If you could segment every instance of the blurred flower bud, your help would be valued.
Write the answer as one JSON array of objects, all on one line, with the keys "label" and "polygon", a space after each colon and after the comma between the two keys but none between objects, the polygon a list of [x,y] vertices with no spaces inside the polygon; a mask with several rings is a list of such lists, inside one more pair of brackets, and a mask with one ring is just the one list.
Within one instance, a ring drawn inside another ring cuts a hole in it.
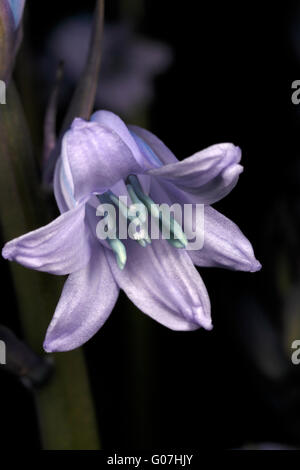
[{"label": "blurred flower bud", "polygon": [[21,41],[22,35],[22,28],[21,23],[25,2],[25,0],[0,0],[0,80],[7,81],[10,77],[14,62],[15,57]]},{"label": "blurred flower bud", "polygon": [[[173,53],[169,46],[163,43],[149,39],[135,33],[131,25],[123,22],[114,22],[116,23],[105,24],[102,51],[101,79],[97,89],[95,108],[109,109],[127,119],[132,119],[136,112],[149,105],[154,97],[154,81],[157,76],[166,71],[173,61]],[[56,26],[46,43],[46,49],[41,59],[41,64],[44,71],[45,80],[49,80],[49,62],[53,64],[52,69],[62,60],[64,64],[64,89],[62,95],[67,95],[68,88],[73,88],[74,84],[80,77],[88,51],[91,32],[91,17],[80,15],[64,21]]]}]

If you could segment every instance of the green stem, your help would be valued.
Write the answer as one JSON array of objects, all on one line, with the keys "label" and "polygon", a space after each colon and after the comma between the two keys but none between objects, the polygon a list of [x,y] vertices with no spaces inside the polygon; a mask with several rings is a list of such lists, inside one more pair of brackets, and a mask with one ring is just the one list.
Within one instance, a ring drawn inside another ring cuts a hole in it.
[{"label": "green stem", "polygon": [[[34,160],[32,156],[30,140],[22,107],[13,84],[10,84],[7,95],[7,104],[0,107],[0,211],[2,232],[5,242],[38,227],[46,222],[45,215],[48,211],[39,188]],[[99,441],[94,411],[84,358],[82,350],[79,349],[73,352],[54,355],[55,373],[49,383],[41,389],[34,392],[40,427],[43,449],[66,449],[99,449]],[[42,353],[42,344],[48,324],[60,295],[63,279],[26,269],[12,262],[10,266],[25,338],[32,349],[38,353]]]},{"label": "green stem", "polygon": [[44,182],[49,184],[52,179],[56,162],[59,156],[62,137],[72,124],[74,118],[79,117],[88,120],[92,114],[98,85],[101,62],[102,41],[104,21],[104,12],[105,0],[96,0],[92,32],[88,54],[85,67],[78,83],[63,123],[59,140],[48,161],[45,171],[44,178]]},{"label": "green stem", "polygon": [[93,110],[98,84],[100,70],[104,17],[104,0],[97,0],[94,15],[94,21],[88,56],[85,68],[76,89],[63,124],[62,133],[63,134],[67,131],[75,117],[80,117],[84,119],[89,119]]}]

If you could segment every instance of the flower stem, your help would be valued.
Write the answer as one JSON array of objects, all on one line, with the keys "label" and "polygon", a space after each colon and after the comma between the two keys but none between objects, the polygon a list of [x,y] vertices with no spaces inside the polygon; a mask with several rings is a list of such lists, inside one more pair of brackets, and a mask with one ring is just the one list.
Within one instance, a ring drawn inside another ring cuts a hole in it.
[{"label": "flower stem", "polygon": [[[0,107],[0,213],[3,238],[8,240],[38,227],[46,222],[47,207],[44,203],[31,150],[31,144],[22,107],[16,90],[11,82],[7,94],[7,104]],[[48,450],[72,449],[99,449],[99,441],[95,416],[83,353],[79,348],[73,352],[54,355],[55,367],[53,377],[43,388],[34,391],[43,448]],[[42,344],[46,329],[60,294],[62,279],[27,269],[14,263],[10,265],[25,339],[29,346],[38,354],[42,354]]]},{"label": "flower stem", "polygon": [[59,156],[61,147],[61,141],[64,134],[69,128],[76,116],[85,119],[89,119],[93,111],[98,86],[101,61],[102,42],[104,22],[104,12],[105,0],[96,0],[91,38],[85,67],[76,88],[72,99],[65,117],[63,123],[59,138],[56,145],[48,159],[43,178],[45,184],[49,183],[52,179],[56,162]]},{"label": "flower stem", "polygon": [[104,0],[97,0],[96,3],[92,33],[88,55],[85,68],[76,89],[63,124],[62,133],[63,134],[67,131],[75,117],[80,117],[88,120],[93,110],[98,84],[101,61],[102,42],[104,18]]}]

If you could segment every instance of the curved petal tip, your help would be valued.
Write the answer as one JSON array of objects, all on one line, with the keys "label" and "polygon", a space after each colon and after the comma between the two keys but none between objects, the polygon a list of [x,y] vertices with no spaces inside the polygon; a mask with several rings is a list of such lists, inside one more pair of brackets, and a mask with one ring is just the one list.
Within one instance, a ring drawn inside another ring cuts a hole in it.
[{"label": "curved petal tip", "polygon": [[244,170],[244,168],[242,165],[235,163],[231,165],[230,165],[226,168],[223,170],[222,175],[223,180],[225,184],[225,186],[229,186]]},{"label": "curved petal tip", "polygon": [[43,344],[43,348],[45,352],[50,353],[51,353],[55,352],[47,342],[45,341]]},{"label": "curved petal tip", "polygon": [[252,265],[250,271],[251,272],[257,272],[261,270],[262,268],[262,267],[261,263],[257,260],[255,260]]},{"label": "curved petal tip", "polygon": [[14,259],[15,245],[12,243],[10,242],[5,244],[2,250],[2,256],[3,258],[8,260],[11,261]]},{"label": "curved petal tip", "polygon": [[204,328],[206,330],[211,331],[213,328],[212,322],[210,314],[205,314],[204,316],[203,307],[201,306],[197,307],[195,307],[191,310],[193,310],[193,315],[195,323],[200,327]]},{"label": "curved petal tip", "polygon": [[83,119],[81,118],[75,118],[72,123],[71,128],[72,130],[77,129],[79,129],[84,128],[89,126],[89,123]]},{"label": "curved petal tip", "polygon": [[52,353],[61,352],[65,352],[69,350],[65,347],[59,347],[59,345],[55,344],[56,342],[55,340],[51,341],[46,339],[43,344],[43,348],[45,352],[50,354]]}]

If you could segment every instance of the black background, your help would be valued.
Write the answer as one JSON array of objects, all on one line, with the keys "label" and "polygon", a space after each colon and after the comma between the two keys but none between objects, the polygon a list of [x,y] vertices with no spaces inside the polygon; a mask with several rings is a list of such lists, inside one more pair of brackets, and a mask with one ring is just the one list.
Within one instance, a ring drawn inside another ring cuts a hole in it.
[{"label": "black background", "polygon": [[[158,135],[180,159],[217,142],[233,142],[242,148],[244,172],[237,187],[227,198],[216,205],[217,209],[236,222],[251,241],[263,268],[260,273],[254,274],[205,269],[201,270],[211,298],[214,328],[213,332],[173,333],[134,310],[123,293],[112,315],[100,332],[84,347],[90,372],[99,425],[105,447],[162,448],[236,448],[251,442],[275,441],[296,445],[300,443],[288,431],[290,422],[282,423],[284,413],[276,413],[267,406],[269,385],[244,354],[235,332],[237,304],[244,291],[255,295],[268,310],[274,324],[278,323],[278,299],[272,276],[276,251],[284,241],[285,234],[277,231],[276,219],[272,214],[278,200],[293,201],[298,195],[298,140],[300,121],[297,109],[291,102],[291,82],[299,78],[300,68],[291,42],[291,25],[299,6],[297,2],[187,2],[148,0],[145,4],[145,14],[138,30],[145,35],[165,42],[173,48],[175,59],[169,71],[157,79],[155,99],[151,107],[151,131]],[[40,448],[36,417],[31,393],[23,388],[14,378],[1,374],[1,448]],[[42,50],[45,37],[57,20],[81,10],[83,2],[41,2],[29,0],[27,11],[31,42],[36,51]],[[11,327],[21,335],[7,264],[2,260],[2,322]],[[119,18],[118,1],[107,1],[107,21]],[[280,409],[281,389],[275,389],[275,400]],[[142,335],[132,337],[132,324]],[[85,8],[91,10],[94,2],[85,0]]]}]

